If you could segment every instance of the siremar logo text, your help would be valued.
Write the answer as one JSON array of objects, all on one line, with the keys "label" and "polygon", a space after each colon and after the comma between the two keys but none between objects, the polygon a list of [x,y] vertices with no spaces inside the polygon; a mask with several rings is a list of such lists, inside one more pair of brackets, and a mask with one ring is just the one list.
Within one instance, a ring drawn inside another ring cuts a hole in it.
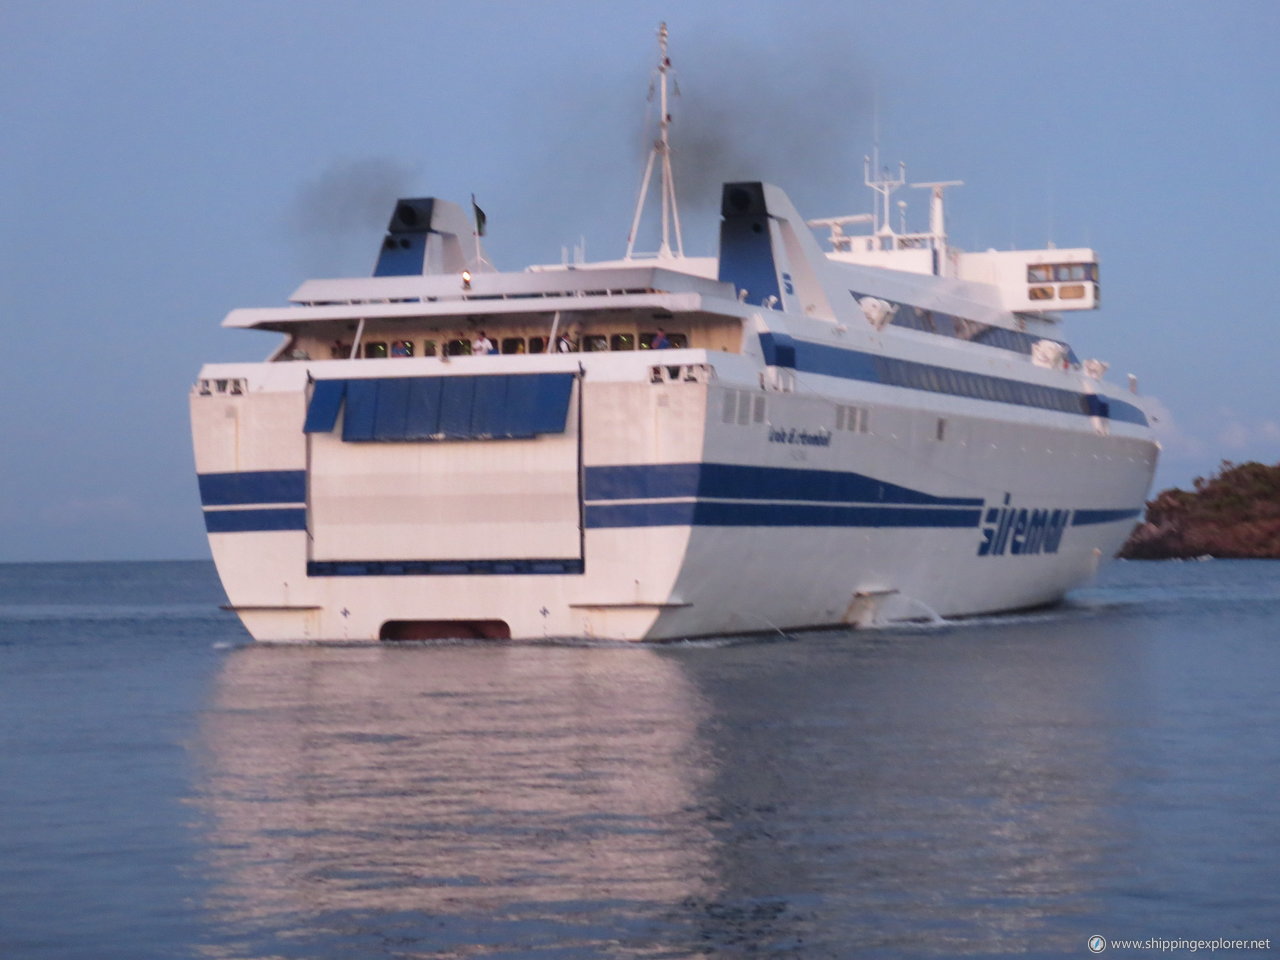
[{"label": "siremar logo text", "polygon": [[1019,508],[1010,506],[1010,495],[1006,494],[1003,506],[986,508],[982,525],[982,540],[978,547],[977,556],[986,556],[1050,554],[1057,553],[1065,530],[1072,517],[1071,509],[1035,508]]}]

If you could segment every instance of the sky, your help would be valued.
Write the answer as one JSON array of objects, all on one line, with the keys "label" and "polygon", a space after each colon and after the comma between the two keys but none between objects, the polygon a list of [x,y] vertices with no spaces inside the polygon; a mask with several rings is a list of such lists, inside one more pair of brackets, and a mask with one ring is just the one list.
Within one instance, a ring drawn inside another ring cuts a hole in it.
[{"label": "sky", "polygon": [[[714,254],[719,182],[761,178],[780,186],[808,218],[869,211],[862,166],[878,132],[882,162],[906,161],[908,180],[964,180],[947,196],[951,242],[966,249],[1093,246],[1101,255],[1102,309],[1067,316],[1064,334],[1081,356],[1106,359],[1116,380],[1131,372],[1161,404],[1158,490],[1212,474],[1222,460],[1280,461],[1280,384],[1273,259],[1280,231],[1280,57],[1280,5],[1266,0],[900,1],[462,2],[376,0],[342,3],[7,0],[0,7],[0,317],[7,346],[0,361],[0,561],[204,558],[208,556],[192,459],[186,396],[203,362],[264,359],[278,341],[274,335],[220,328],[234,307],[279,305],[308,276],[369,275],[395,196],[476,197],[488,216],[487,254],[501,270],[560,261],[563,249],[585,241],[588,259],[621,257],[644,161],[658,22],[666,20],[680,96],[673,101],[673,152],[687,254]],[[925,226],[925,193],[902,190],[913,228]]]}]

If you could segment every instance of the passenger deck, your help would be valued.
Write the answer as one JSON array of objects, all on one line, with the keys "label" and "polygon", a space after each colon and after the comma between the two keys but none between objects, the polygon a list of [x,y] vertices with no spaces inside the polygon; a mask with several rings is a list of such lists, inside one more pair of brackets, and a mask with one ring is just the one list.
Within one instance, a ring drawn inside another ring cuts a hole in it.
[{"label": "passenger deck", "polygon": [[461,317],[331,321],[291,325],[283,330],[290,337],[270,359],[275,362],[339,359],[382,359],[438,357],[445,362],[452,357],[473,356],[480,352],[483,340],[489,340],[488,353],[506,356],[533,355],[553,352],[580,353],[651,351],[661,330],[670,349],[692,348],[739,354],[742,349],[742,323],[736,318],[703,314],[677,317],[663,313],[631,311],[583,316],[530,315],[489,318]]}]

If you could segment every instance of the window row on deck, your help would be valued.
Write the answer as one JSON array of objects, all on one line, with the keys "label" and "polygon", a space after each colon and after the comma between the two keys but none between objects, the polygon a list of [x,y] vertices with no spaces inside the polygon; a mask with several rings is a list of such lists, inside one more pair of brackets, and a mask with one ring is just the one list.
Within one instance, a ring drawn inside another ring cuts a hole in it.
[{"label": "window row on deck", "polygon": [[1115,415],[1119,418],[1145,423],[1145,419],[1137,409],[1122,403],[1117,404],[1120,409],[1112,415],[1110,403],[1094,395],[960,370],[885,357],[874,357],[878,382],[938,393],[1007,403],[1069,413],[1103,417]]},{"label": "window row on deck", "polygon": [[[976,321],[943,312],[885,300],[892,312],[891,325],[984,345],[1027,355],[1031,354],[1033,345],[1038,341],[1051,338]],[[1079,359],[1068,344],[1054,340],[1065,348],[1067,360],[1074,365],[1079,364]],[[860,302],[866,295],[850,291],[854,298]]]},{"label": "window row on deck", "polygon": [[[640,333],[598,333],[557,335],[554,347],[548,336],[524,336],[488,337],[493,352],[505,355],[538,354],[556,350],[560,352],[601,352],[657,349],[652,345],[657,335],[657,331]],[[481,334],[477,333],[472,337],[460,336],[452,338],[365,338],[361,340],[358,355],[364,358],[466,356],[476,353]],[[340,338],[333,341],[325,348],[330,359],[346,359],[352,356],[353,343]],[[285,351],[282,359],[297,360],[319,359],[306,346],[300,344]],[[686,333],[671,332],[666,334],[668,348],[677,349],[689,346]]]}]

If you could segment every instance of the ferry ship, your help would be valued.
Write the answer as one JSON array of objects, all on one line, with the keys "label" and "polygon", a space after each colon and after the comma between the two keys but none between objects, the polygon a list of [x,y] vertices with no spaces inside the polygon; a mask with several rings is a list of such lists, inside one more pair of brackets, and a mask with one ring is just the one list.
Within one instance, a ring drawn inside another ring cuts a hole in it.
[{"label": "ferry ship", "polygon": [[[948,243],[943,202],[950,182],[912,183],[930,193],[927,231],[893,230],[890,198],[907,180],[866,160],[865,179],[875,198],[872,213],[806,221],[779,187],[756,181],[723,185],[718,255],[684,256],[672,173],[665,27],[656,79],[660,118],[623,259],[496,272],[483,254],[484,215],[439,198],[397,201],[371,277],[307,280],[283,307],[232,310],[223,325],[284,335],[265,362],[206,364],[190,393],[196,469],[210,547],[231,606],[258,641],[354,641],[454,638],[581,638],[652,640],[978,615],[1054,604],[1116,552],[1140,516],[1158,458],[1149,405],[1135,387],[1107,380],[1105,363],[1080,359],[1063,338],[1061,314],[1099,306],[1098,258],[1091,248],[963,252]],[[662,241],[655,255],[636,253],[636,236],[656,170]]]}]

